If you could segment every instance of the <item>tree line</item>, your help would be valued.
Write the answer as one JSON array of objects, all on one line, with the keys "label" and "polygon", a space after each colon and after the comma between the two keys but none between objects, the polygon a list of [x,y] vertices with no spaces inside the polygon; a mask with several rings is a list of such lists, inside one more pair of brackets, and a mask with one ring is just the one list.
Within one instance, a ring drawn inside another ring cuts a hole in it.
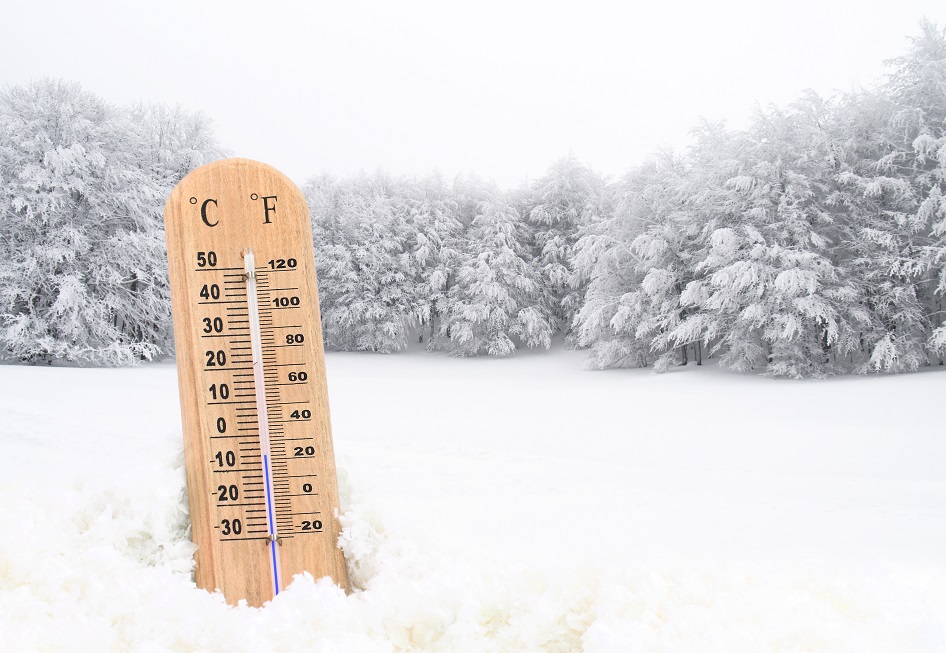
[{"label": "tree line", "polygon": [[[892,61],[885,83],[825,99],[810,92],[788,107],[757,108],[745,130],[707,122],[693,129],[693,145],[684,152],[662,151],[618,180],[606,179],[572,156],[558,161],[538,181],[506,190],[471,176],[414,178],[364,174],[342,179],[323,174],[302,185],[312,213],[323,327],[327,349],[387,352],[420,346],[461,356],[510,354],[519,347],[547,348],[557,335],[574,347],[587,348],[593,367],[652,366],[658,370],[708,357],[737,370],[800,378],[852,372],[903,372],[942,362],[946,349],[946,197],[946,32],[925,20],[906,54]],[[49,80],[4,90],[0,97],[0,344],[3,358],[31,362],[56,359],[114,365],[169,355],[173,347],[161,216],[165,197],[188,170],[224,155],[203,116],[160,106],[111,107],[73,84]]]},{"label": "tree line", "polygon": [[111,106],[73,83],[45,79],[23,86],[8,87],[0,93],[0,358],[29,362],[58,360],[122,366],[172,353],[173,342],[163,225],[163,205],[174,186],[189,170],[221,155],[209,122],[202,116],[158,105]]}]

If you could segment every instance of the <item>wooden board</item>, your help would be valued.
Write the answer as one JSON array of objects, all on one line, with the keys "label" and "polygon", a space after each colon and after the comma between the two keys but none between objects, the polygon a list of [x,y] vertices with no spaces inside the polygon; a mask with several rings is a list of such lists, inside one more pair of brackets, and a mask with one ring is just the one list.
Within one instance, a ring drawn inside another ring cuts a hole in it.
[{"label": "wooden board", "polygon": [[[195,169],[176,186],[164,210],[185,447],[185,461],[193,540],[197,546],[196,584],[208,590],[220,589],[231,605],[243,599],[258,607],[290,583],[294,575],[307,571],[317,578],[327,575],[347,590],[346,564],[338,547],[338,494],[330,420],[310,217],[303,195],[289,179],[270,166],[244,159],[226,159]],[[251,294],[257,298],[261,355],[253,353]],[[245,265],[247,247],[255,259],[255,292],[250,294]]]}]

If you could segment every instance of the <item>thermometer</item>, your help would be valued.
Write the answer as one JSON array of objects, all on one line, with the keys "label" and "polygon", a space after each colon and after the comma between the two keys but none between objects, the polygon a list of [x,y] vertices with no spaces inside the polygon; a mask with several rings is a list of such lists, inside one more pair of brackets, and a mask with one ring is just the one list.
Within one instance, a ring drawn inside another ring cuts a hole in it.
[{"label": "thermometer", "polygon": [[220,590],[231,605],[243,599],[259,607],[286,587],[295,575],[307,571],[317,578],[327,576],[347,589],[345,561],[337,546],[339,502],[331,431],[310,217],[303,195],[289,179],[270,166],[244,159],[227,159],[203,166],[188,174],[173,191],[164,210],[185,449],[185,462],[193,541],[196,545],[196,583],[205,590]]}]

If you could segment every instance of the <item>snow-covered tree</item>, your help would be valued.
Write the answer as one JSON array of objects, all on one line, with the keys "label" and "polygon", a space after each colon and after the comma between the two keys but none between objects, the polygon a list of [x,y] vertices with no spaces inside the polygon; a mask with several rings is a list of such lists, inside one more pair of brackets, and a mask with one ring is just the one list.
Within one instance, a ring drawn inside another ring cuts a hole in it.
[{"label": "snow-covered tree", "polygon": [[[671,153],[666,153],[633,170],[623,179],[615,190],[615,210],[608,218],[585,226],[576,247],[573,263],[576,275],[587,284],[582,305],[574,320],[578,345],[591,347],[590,365],[598,368],[646,366],[654,361],[651,339],[661,318],[654,314],[654,309],[661,311],[665,302],[655,298],[678,285],[670,278],[675,272],[671,269],[657,271],[651,267],[664,255],[673,258],[657,231],[670,222],[679,207],[679,189],[673,186],[677,175],[672,171],[680,164]],[[667,260],[668,267],[673,269],[674,261]]]},{"label": "snow-covered tree", "polygon": [[870,317],[860,332],[860,355],[855,370],[908,371],[928,363],[931,350],[937,350],[934,328],[942,325],[942,287],[937,288],[937,270],[945,257],[939,254],[946,206],[942,200],[946,153],[944,126],[946,109],[946,41],[942,32],[925,21],[921,25],[922,32],[906,55],[890,62],[893,68],[888,83],[877,89],[847,95],[836,116],[840,155],[834,204],[841,209],[837,221],[842,227],[843,241],[836,254],[848,264],[852,279],[859,285],[862,303]]},{"label": "snow-covered tree", "polygon": [[604,181],[572,155],[555,162],[545,175],[530,187],[524,214],[530,226],[535,266],[541,274],[548,310],[555,319],[556,331],[562,330],[569,334],[575,314],[582,303],[585,289],[580,275],[574,275],[572,261],[580,228],[591,225],[602,217]]},{"label": "snow-covered tree", "polygon": [[[219,156],[206,124],[191,116],[150,107],[125,110],[108,105],[75,84],[46,80],[0,91],[0,261],[0,350],[3,356],[25,361],[58,359],[121,365],[169,353],[173,346],[167,284],[162,212],[167,195],[189,167]],[[152,129],[159,121],[179,136],[162,139]]]},{"label": "snow-covered tree", "polygon": [[414,275],[405,252],[405,233],[398,229],[392,198],[395,181],[379,173],[373,177],[361,176],[338,184],[326,176],[307,183],[305,191],[312,216],[324,342],[328,349],[355,351],[393,352],[407,347],[410,332],[418,321],[414,308]]},{"label": "snow-covered tree", "polygon": [[630,244],[631,251],[638,257],[637,268],[641,276],[639,293],[640,311],[635,332],[637,337],[648,341],[651,353],[655,356],[654,367],[662,372],[674,363],[687,364],[690,347],[698,363],[702,364],[702,334],[692,334],[685,338],[679,335],[678,327],[696,308],[684,300],[683,291],[696,276],[693,260],[700,238],[704,233],[704,217],[698,203],[693,202],[692,171],[684,159],[666,151],[648,171],[646,184],[634,198],[633,211],[643,230]]},{"label": "snow-covered tree", "polygon": [[455,282],[449,290],[446,310],[440,332],[452,341],[451,352],[460,357],[482,354],[504,356],[513,352],[519,345],[549,348],[552,331],[551,317],[543,303],[540,275],[529,264],[529,256],[523,243],[524,225],[517,211],[499,194],[480,203],[469,230]]},{"label": "snow-covered tree", "polygon": [[406,265],[412,271],[414,279],[414,293],[413,306],[417,321],[422,330],[418,338],[421,342],[426,338],[428,348],[436,348],[443,315],[447,310],[449,287],[459,265],[461,247],[460,240],[463,229],[458,213],[458,205],[451,189],[440,176],[433,176],[423,179],[413,180],[406,186],[401,209],[403,228],[406,235],[405,249]]},{"label": "snow-covered tree", "polygon": [[893,109],[888,97],[871,90],[852,97],[840,108],[837,119],[841,123],[840,132],[846,137],[842,147],[835,187],[827,201],[835,208],[840,240],[834,251],[836,258],[848,268],[851,280],[858,285],[860,301],[869,318],[860,328],[857,354],[851,361],[855,370],[862,372],[873,370],[897,372],[915,369],[926,361],[927,318],[917,283],[918,235],[905,218],[912,204],[909,180],[883,173],[877,163],[891,151],[888,126]]},{"label": "snow-covered tree", "polygon": [[127,116],[139,143],[137,154],[138,164],[145,174],[162,188],[172,188],[188,173],[212,159],[226,155],[218,144],[209,119],[201,113],[188,111],[179,106],[171,107],[163,104],[137,103],[124,112]]},{"label": "snow-covered tree", "polygon": [[[913,202],[907,222],[913,232],[925,240],[920,251],[920,264],[915,271],[917,279],[917,293],[926,310],[924,329],[932,332],[926,343],[941,364],[946,353],[946,306],[944,299],[946,292],[946,28],[940,28],[925,19],[920,23],[921,34],[913,39],[908,53],[892,61],[894,69],[886,88],[896,107],[891,123],[902,139],[892,154],[881,163],[909,170]],[[914,241],[908,245],[907,254],[912,258],[916,250]],[[912,265],[905,273],[914,272]]]},{"label": "snow-covered tree", "polygon": [[[788,111],[758,112],[750,129],[738,137],[739,170],[723,182],[720,194],[707,207],[706,248],[696,256],[695,272],[706,277],[689,283],[682,303],[699,309],[690,320],[703,332],[703,342],[715,342],[712,350],[723,352],[722,363],[739,370],[764,369],[773,375],[818,376],[840,370],[840,358],[854,349],[857,324],[867,318],[857,307],[858,289],[848,280],[843,266],[836,265],[831,255],[834,219],[823,203],[828,190],[824,182],[832,174],[830,154],[811,114],[800,105]],[[691,324],[683,323],[673,335],[686,340],[695,334]]]}]

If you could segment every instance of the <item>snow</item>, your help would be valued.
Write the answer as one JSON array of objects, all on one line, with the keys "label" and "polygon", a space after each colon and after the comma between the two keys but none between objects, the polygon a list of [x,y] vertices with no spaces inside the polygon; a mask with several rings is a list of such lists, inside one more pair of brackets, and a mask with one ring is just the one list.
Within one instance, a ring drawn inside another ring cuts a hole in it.
[{"label": "snow", "polygon": [[946,450],[938,408],[946,375],[939,368],[909,375],[788,382],[691,366],[658,376],[647,370],[582,371],[585,354],[555,349],[552,354],[521,352],[511,359],[455,359],[429,354],[328,354],[329,386],[345,523],[341,540],[357,590],[346,596],[326,582],[302,577],[265,608],[233,607],[192,585],[175,368],[172,362],[120,370],[0,366],[0,640],[8,651],[621,651],[941,651],[946,649]]}]

